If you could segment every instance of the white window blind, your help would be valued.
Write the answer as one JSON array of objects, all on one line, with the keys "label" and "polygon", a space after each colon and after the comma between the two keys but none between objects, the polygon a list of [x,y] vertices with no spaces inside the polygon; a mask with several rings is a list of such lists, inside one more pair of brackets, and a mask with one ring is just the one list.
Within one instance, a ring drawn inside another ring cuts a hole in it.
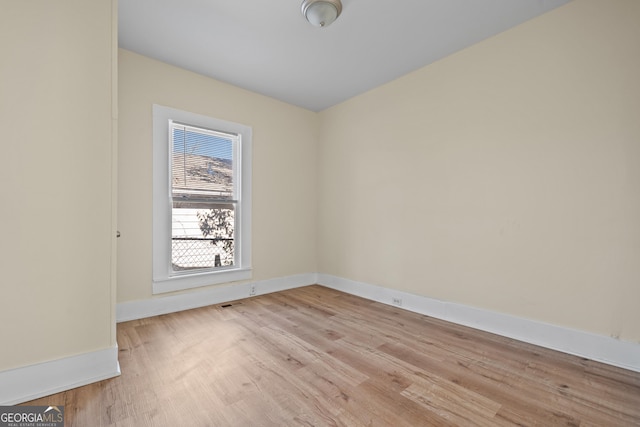
[{"label": "white window blind", "polygon": [[236,193],[234,159],[239,136],[186,125],[179,123],[171,122],[171,140],[172,151],[171,155],[172,197],[177,198],[189,198],[195,200],[199,199],[236,200]]}]

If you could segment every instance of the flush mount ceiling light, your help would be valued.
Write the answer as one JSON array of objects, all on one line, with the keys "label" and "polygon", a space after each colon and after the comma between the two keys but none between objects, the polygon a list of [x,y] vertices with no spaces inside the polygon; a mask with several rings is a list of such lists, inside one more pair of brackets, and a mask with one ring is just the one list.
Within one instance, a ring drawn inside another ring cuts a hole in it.
[{"label": "flush mount ceiling light", "polygon": [[315,26],[324,27],[329,25],[336,20],[336,18],[340,15],[342,8],[341,0],[304,0],[301,7],[302,13],[311,24]]}]

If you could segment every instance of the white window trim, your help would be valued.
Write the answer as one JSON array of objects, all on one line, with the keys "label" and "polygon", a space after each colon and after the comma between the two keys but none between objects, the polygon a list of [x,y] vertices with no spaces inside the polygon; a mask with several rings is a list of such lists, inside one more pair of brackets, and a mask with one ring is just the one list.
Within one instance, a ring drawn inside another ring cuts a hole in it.
[{"label": "white window trim", "polygon": [[[251,145],[252,131],[251,127],[206,116],[158,105],[153,105],[153,218],[152,222],[153,234],[153,254],[152,258],[153,270],[153,294],[164,293],[217,284],[251,279]],[[169,120],[240,135],[240,153],[241,175],[239,181],[239,221],[236,238],[239,244],[235,247],[239,252],[239,264],[233,267],[214,271],[209,270],[190,273],[173,274],[171,270],[171,220],[172,214],[171,191],[171,180],[169,170]]]}]

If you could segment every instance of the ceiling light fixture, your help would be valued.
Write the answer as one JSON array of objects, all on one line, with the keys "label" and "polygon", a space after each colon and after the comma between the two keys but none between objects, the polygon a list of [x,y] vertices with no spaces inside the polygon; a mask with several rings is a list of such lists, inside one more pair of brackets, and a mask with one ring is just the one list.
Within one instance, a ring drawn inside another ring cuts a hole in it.
[{"label": "ceiling light fixture", "polygon": [[302,13],[311,24],[315,26],[324,27],[329,25],[336,20],[340,14],[342,9],[342,5],[340,0],[304,0],[301,7]]}]

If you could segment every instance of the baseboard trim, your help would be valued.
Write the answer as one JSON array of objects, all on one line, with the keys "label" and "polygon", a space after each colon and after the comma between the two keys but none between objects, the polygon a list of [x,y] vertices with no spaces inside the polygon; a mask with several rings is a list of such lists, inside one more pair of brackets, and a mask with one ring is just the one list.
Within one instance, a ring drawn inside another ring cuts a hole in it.
[{"label": "baseboard trim", "polygon": [[634,371],[640,372],[640,344],[509,315],[440,300],[325,274],[309,273],[297,275],[213,288],[205,290],[176,295],[156,297],[146,300],[117,303],[116,316],[117,322],[127,321],[237,300],[250,297],[251,285],[255,287],[257,295],[265,294],[316,284],[389,305],[395,297],[402,299],[402,309],[418,313],[547,348]]},{"label": "baseboard trim", "polygon": [[[217,287],[199,291],[167,296],[157,296],[150,299],[118,303],[116,309],[116,322],[122,322],[175,312],[246,298],[257,295],[261,295],[309,285],[316,283],[318,276],[315,272],[265,280]],[[250,294],[252,285],[255,290],[255,295]]]},{"label": "baseboard trim", "polygon": [[118,361],[118,348],[114,347],[59,359],[7,370],[0,372],[0,405],[13,405],[25,402],[120,375],[120,367]]},{"label": "baseboard trim", "polygon": [[526,319],[426,297],[405,292],[319,273],[318,284],[364,298],[386,304],[391,305],[393,298],[400,298],[403,304],[400,308],[495,334],[615,366],[634,371],[640,372],[640,344]]}]

